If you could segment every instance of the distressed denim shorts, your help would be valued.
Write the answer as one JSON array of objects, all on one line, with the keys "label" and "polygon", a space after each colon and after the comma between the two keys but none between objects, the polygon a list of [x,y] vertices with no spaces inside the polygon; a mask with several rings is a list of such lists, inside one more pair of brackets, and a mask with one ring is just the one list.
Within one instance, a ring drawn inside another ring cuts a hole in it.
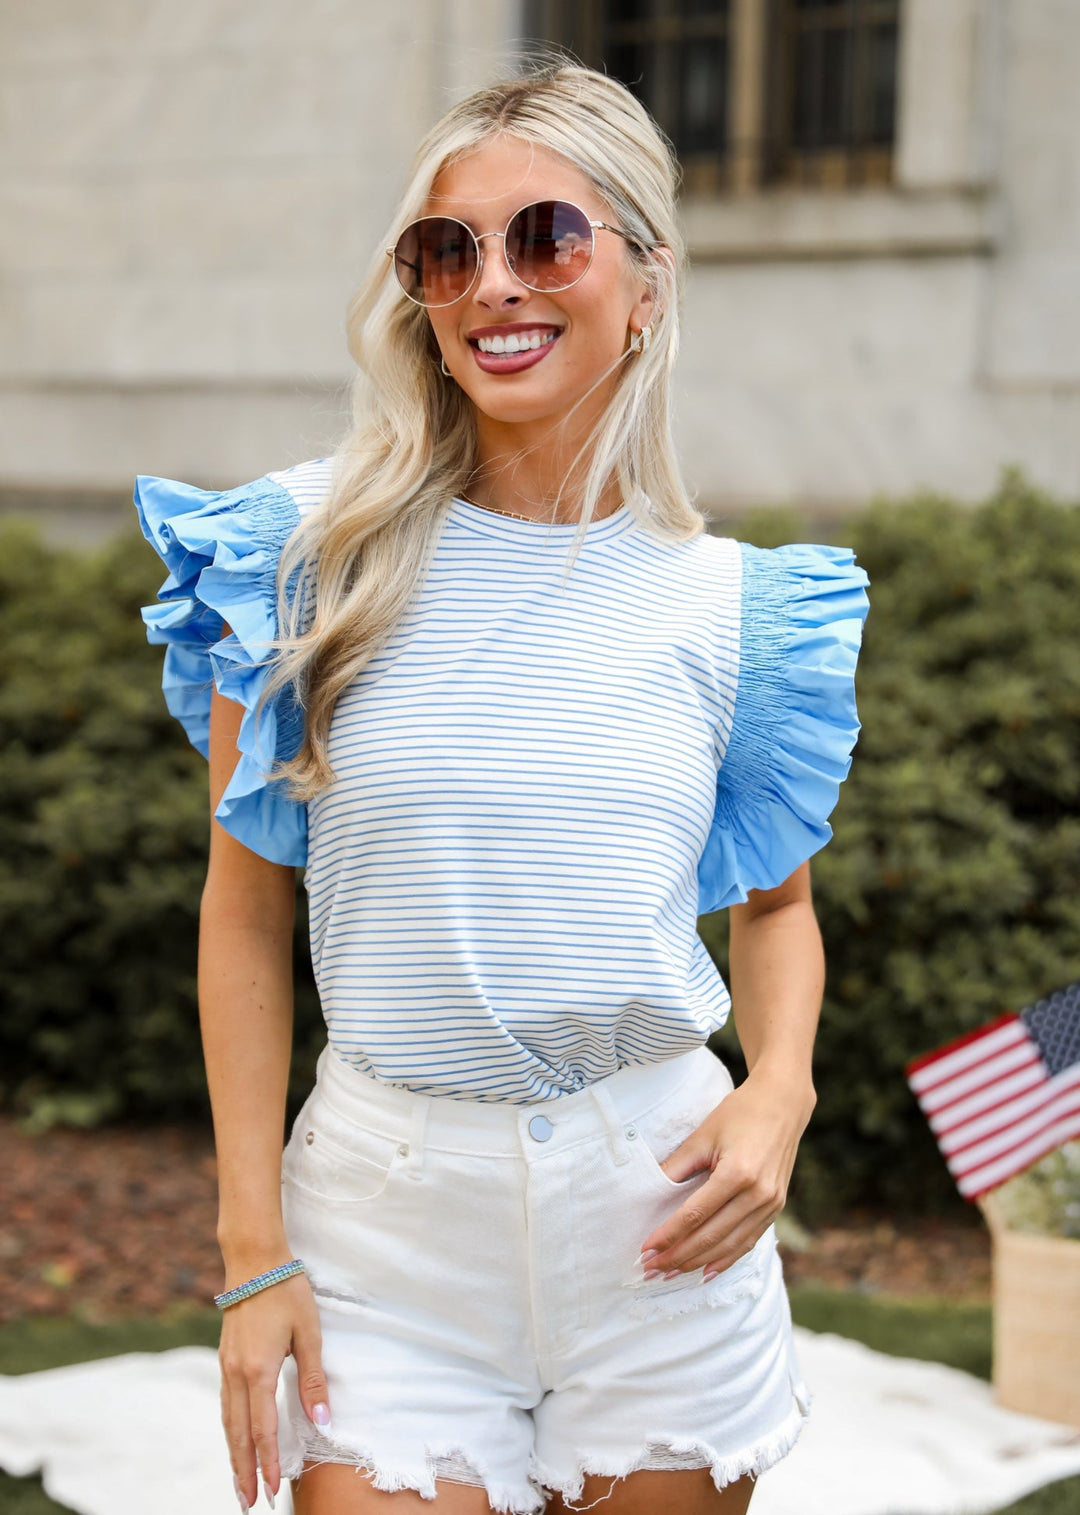
[{"label": "distressed denim shorts", "polygon": [[577,1503],[587,1473],[620,1478],[640,1469],[710,1468],[716,1488],[772,1465],[791,1449],[810,1410],[810,1397],[800,1374],[774,1226],[729,1269],[704,1282],[701,1271],[646,1281],[639,1257],[645,1238],[707,1175],[675,1183],[658,1166],[734,1087],[725,1065],[704,1046],[664,1063],[627,1067],[574,1094],[526,1105],[423,1096],[378,1081],[323,1050],[314,1088],[297,1118],[283,1155],[282,1188],[286,1232],[294,1255],[303,1258],[320,1314],[332,1426],[325,1435],[308,1421],[298,1400],[294,1359],[286,1358],[278,1388],[280,1447],[285,1478],[324,1461],[352,1464],[380,1490],[410,1489],[433,1499],[436,1477],[483,1487],[497,1512],[541,1512],[552,1490]]}]

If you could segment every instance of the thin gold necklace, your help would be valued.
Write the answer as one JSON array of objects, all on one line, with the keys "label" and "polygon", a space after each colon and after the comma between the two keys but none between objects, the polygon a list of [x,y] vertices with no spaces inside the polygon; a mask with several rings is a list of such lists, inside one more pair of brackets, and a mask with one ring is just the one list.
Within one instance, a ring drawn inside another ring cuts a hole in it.
[{"label": "thin gold necklace", "polygon": [[[479,509],[525,521],[535,525],[568,524],[577,524],[572,522],[567,523],[559,522],[545,522],[537,518],[525,516],[518,513],[496,507],[482,506],[462,494],[457,497],[466,503],[471,504]],[[608,518],[604,516],[601,520]]]},{"label": "thin gold necklace", "polygon": [[562,524],[560,523],[546,523],[536,518],[525,516],[518,513],[496,507],[483,506],[463,495],[458,497],[466,503],[474,505],[476,508],[536,524]]}]

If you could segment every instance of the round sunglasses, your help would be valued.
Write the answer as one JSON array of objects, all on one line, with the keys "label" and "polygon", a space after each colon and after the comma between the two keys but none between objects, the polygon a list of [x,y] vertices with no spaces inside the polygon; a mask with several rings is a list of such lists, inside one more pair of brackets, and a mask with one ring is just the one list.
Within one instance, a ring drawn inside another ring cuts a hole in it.
[{"label": "round sunglasses", "polygon": [[486,237],[502,237],[503,251],[509,269],[522,284],[536,292],[563,291],[577,284],[588,270],[595,251],[595,229],[611,230],[642,250],[648,246],[616,227],[590,218],[579,206],[564,200],[546,200],[527,205],[512,215],[504,231],[475,234],[466,224],[453,218],[434,216],[420,218],[405,228],[394,247],[386,249],[405,295],[423,307],[447,306],[462,298],[474,284],[482,264],[481,241]]}]

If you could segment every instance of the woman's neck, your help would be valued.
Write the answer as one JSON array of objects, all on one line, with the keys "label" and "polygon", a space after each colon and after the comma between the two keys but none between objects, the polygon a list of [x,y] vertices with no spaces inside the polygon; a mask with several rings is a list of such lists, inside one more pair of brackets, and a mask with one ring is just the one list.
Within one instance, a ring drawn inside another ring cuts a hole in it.
[{"label": "woman's neck", "polygon": [[[520,446],[484,446],[481,438],[480,459],[465,483],[464,492],[468,499],[482,507],[549,523],[572,524],[579,521],[583,494],[580,465],[568,483],[565,476],[573,458],[565,460],[552,449],[531,448],[527,451]],[[600,520],[620,509],[623,501],[617,478],[612,477],[594,507],[593,520]],[[560,487],[566,482],[555,514],[555,503]]]}]

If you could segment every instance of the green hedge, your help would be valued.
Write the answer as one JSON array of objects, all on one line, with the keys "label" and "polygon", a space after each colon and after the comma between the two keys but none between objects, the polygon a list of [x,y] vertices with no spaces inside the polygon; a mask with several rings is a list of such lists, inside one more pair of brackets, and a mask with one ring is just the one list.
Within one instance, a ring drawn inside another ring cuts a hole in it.
[{"label": "green hedge", "polygon": [[[813,862],[815,900],[828,954],[828,983],[815,1057],[818,1105],[800,1151],[791,1200],[802,1213],[817,1215],[877,1197],[915,1210],[960,1204],[902,1074],[906,1059],[1080,974],[1080,513],[1042,496],[1012,473],[989,501],[975,508],[928,496],[900,503],[881,502],[827,534],[854,547],[873,584],[857,687],[863,731],[833,821],[836,838]],[[208,831],[205,766],[165,711],[160,690],[161,649],[148,647],[138,609],[153,599],[164,572],[137,532],[90,553],[48,550],[29,522],[0,529],[0,921],[0,1095],[7,1107],[38,1122],[193,1116],[206,1113],[195,995],[195,941]],[[297,1033],[292,1108],[309,1084],[323,1035],[308,957],[303,889],[299,889],[296,949]],[[787,515],[762,512],[740,520],[736,534],[763,545],[827,535]],[[701,933],[723,969],[726,916],[702,918]],[[713,1041],[739,1077],[741,1063],[731,1022]]]},{"label": "green hedge", "polygon": [[[198,1029],[196,985],[198,915],[209,833],[206,765],[165,708],[160,686],[163,649],[148,646],[138,607],[154,600],[165,570],[136,530],[91,553],[46,549],[31,522],[17,519],[0,528],[0,1014],[0,1099],[35,1126],[57,1121],[90,1125],[115,1117],[180,1118],[209,1114]],[[310,968],[304,891],[298,888],[296,1062],[293,1086],[297,1094],[310,1078],[323,1031]]]},{"label": "green hedge", "polygon": [[[994,497],[976,509],[927,495],[899,505],[879,503],[834,535],[853,546],[872,583],[857,685],[862,732],[832,821],[835,839],[812,862],[815,902],[828,958],[827,990],[815,1052],[816,1109],[800,1154],[791,1200],[809,1214],[876,1197],[915,1209],[953,1205],[956,1192],[903,1076],[904,1061],[1080,975],[1080,511],[1053,503],[1009,472]],[[702,934],[723,969],[726,916],[703,919]],[[764,546],[776,542],[777,521],[744,521],[742,534]],[[713,1043],[741,1071],[731,1021]]]}]

